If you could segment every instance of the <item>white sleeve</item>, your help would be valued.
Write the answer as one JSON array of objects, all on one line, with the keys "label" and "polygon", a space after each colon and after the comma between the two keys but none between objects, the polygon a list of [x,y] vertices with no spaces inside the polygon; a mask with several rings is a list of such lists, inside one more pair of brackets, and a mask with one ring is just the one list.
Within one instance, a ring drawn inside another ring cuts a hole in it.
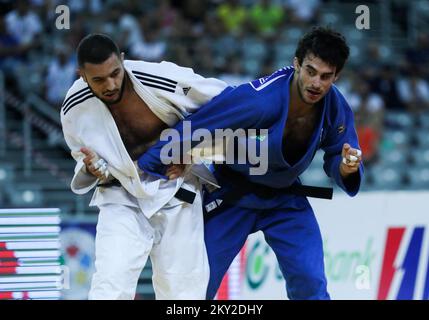
[{"label": "white sleeve", "polygon": [[227,83],[221,80],[214,78],[206,78],[198,74],[196,74],[192,68],[182,67],[170,62],[162,61],[161,65],[166,72],[167,73],[171,74],[173,79],[177,79],[178,85],[178,95],[176,95],[178,102],[178,106],[183,108],[186,113],[193,113],[202,105],[209,101],[214,97],[220,93],[227,87]]},{"label": "white sleeve", "polygon": [[84,146],[70,131],[67,121],[62,121],[63,132],[65,140],[67,144],[71,150],[71,156],[76,160],[76,165],[74,171],[74,175],[71,182],[71,189],[74,193],[79,194],[84,194],[88,192],[96,186],[99,180],[99,179],[92,175],[86,172],[86,167],[84,163],[83,164],[84,154],[79,149]]}]

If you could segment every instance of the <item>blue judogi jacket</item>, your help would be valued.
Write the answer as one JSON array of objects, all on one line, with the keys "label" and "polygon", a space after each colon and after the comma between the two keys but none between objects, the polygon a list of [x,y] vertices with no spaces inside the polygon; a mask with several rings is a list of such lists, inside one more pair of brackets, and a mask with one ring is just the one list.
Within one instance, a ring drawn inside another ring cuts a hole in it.
[{"label": "blue judogi jacket", "polygon": [[[342,160],[341,152],[344,143],[349,143],[351,147],[360,149],[354,125],[353,112],[343,96],[334,84],[322,100],[323,106],[319,122],[316,126],[306,151],[299,161],[292,165],[288,164],[283,155],[282,144],[288,142],[283,140],[283,134],[287,118],[289,105],[289,85],[293,78],[294,72],[294,67],[285,67],[266,77],[235,87],[229,87],[203,106],[195,113],[184,120],[191,121],[191,133],[198,129],[203,128],[208,130],[214,135],[215,129],[268,129],[268,171],[263,175],[249,175],[250,163],[242,164],[226,164],[229,168],[246,176],[249,181],[273,188],[283,188],[299,182],[299,177],[309,166],[316,152],[320,148],[324,150],[324,171],[350,196],[356,195],[359,189],[363,172],[363,164],[360,165],[358,172],[343,180],[340,174],[339,167]],[[138,159],[138,165],[142,170],[165,178],[166,166],[161,163],[161,149],[169,142],[160,140]],[[239,201],[239,206],[254,208],[280,207],[286,201],[290,202],[295,197],[279,193],[275,198],[261,200],[257,195],[248,194]],[[220,195],[231,190],[234,186],[215,172],[222,188],[214,193]],[[174,129],[180,133],[180,143],[191,140],[191,136],[184,136],[182,126],[180,122]],[[191,141],[192,146],[198,144]]]}]

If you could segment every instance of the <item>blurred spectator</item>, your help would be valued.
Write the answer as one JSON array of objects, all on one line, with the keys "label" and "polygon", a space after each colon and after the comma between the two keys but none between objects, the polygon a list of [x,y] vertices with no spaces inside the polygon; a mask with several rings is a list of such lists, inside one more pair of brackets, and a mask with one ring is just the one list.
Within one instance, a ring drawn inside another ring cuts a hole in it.
[{"label": "blurred spectator", "polygon": [[429,79],[429,33],[425,32],[421,32],[418,36],[416,46],[407,49],[405,55],[407,60],[410,65],[410,68],[416,68],[422,70],[423,76],[427,79]]},{"label": "blurred spectator", "polygon": [[410,10],[410,2],[401,0],[390,0],[390,5],[389,5],[391,17],[401,29],[405,34],[408,30],[409,24],[409,19],[410,15],[408,13]]},{"label": "blurred spectator", "polygon": [[202,75],[206,77],[213,77],[217,76],[214,56],[208,41],[200,40],[194,46],[194,50],[193,55],[195,58],[193,63],[195,70]]},{"label": "blurred spectator", "polygon": [[31,49],[31,45],[27,44],[19,44],[18,40],[7,32],[5,22],[4,16],[0,16],[0,69],[3,73],[5,77],[6,86],[12,90],[19,86],[16,84],[17,76],[16,71],[24,62],[23,58],[25,53],[30,49]]},{"label": "blurred spectator", "polygon": [[321,4],[321,0],[284,0],[283,2],[288,10],[291,14],[291,23],[296,24],[307,25],[312,24],[316,24],[318,20],[319,11]]},{"label": "blurred spectator", "polygon": [[378,93],[382,96],[386,109],[394,110],[404,109],[404,106],[400,99],[396,83],[396,79],[395,70],[392,65],[386,64],[381,68],[380,73],[377,74],[375,78],[370,80],[371,91]]},{"label": "blurred spectator", "polygon": [[365,60],[369,62],[365,66],[374,69],[374,72],[379,72],[379,70],[383,67],[384,61],[384,60],[381,53],[381,48],[379,43],[375,41],[370,41],[366,49]]},{"label": "blurred spectator", "polygon": [[270,35],[276,32],[278,26],[281,24],[284,17],[284,12],[282,7],[278,5],[273,4],[271,0],[260,0],[259,2],[254,4],[251,8],[249,14],[251,22],[253,26],[259,34],[264,35]]},{"label": "blurred spectator", "polygon": [[128,52],[131,46],[137,43],[141,43],[144,39],[140,31],[140,26],[137,20],[130,14],[126,13],[126,9],[123,4],[116,3],[111,6],[105,19],[101,18],[98,32],[103,33],[109,34],[116,42],[120,48],[126,52]]},{"label": "blurred spectator", "polygon": [[[355,88],[355,84],[356,80],[355,78],[356,70],[353,69],[349,67],[342,70],[337,81],[335,82],[335,86],[339,89],[346,98],[347,101],[349,101],[349,97],[351,96],[353,91]],[[365,81],[363,80],[361,79],[361,81]]]},{"label": "blurred spectator", "polygon": [[378,159],[378,155],[384,119],[384,102],[381,96],[376,93],[370,91],[369,85],[364,81],[357,78],[353,83],[352,89],[346,97],[348,100],[351,107],[355,114],[356,130],[358,135],[359,141],[363,156],[363,160],[366,165],[370,165]]},{"label": "blurred spectator", "polygon": [[129,11],[129,7],[125,7],[122,11],[122,13],[118,21],[118,25],[120,32],[122,38],[123,36],[125,40],[123,41],[126,48],[131,48],[132,45],[136,43],[143,42],[145,40],[139,23],[137,18],[133,14],[132,16],[132,11]]},{"label": "blurred spectator", "polygon": [[157,16],[153,15],[152,16],[148,15],[146,20],[144,18],[144,25],[143,29],[144,41],[135,43],[130,47],[130,52],[133,58],[154,62],[158,62],[164,59],[167,47],[167,43],[161,36],[161,26]]},{"label": "blurred spectator", "polygon": [[19,44],[33,44],[38,41],[37,37],[41,34],[42,30],[42,24],[38,16],[30,9],[30,5],[28,0],[18,0],[17,3],[16,9],[10,12],[6,16],[6,24],[8,32],[12,35],[18,40]]},{"label": "blurred spectator", "polygon": [[182,13],[177,11],[177,15],[171,28],[170,34],[168,35],[171,42],[181,42],[181,44],[186,45],[190,45],[190,46],[194,43],[195,39],[194,38],[192,25],[189,21],[184,18]]},{"label": "blurred spectator", "polygon": [[223,80],[229,85],[234,86],[242,84],[253,80],[252,76],[245,73],[241,62],[242,60],[237,57],[232,56],[227,58],[228,63],[225,64],[225,70],[219,75],[219,79]]},{"label": "blurred spectator", "polygon": [[225,26],[221,23],[220,18],[216,15],[207,15],[205,23],[205,30],[207,39],[209,39],[213,52],[216,65],[220,66],[226,63],[227,57],[239,55],[240,49],[240,44],[231,34],[227,32]]},{"label": "blurred spectator", "polygon": [[256,78],[262,78],[271,75],[275,70],[275,68],[273,64],[273,61],[269,55],[267,59],[266,57],[262,63],[261,69],[259,75],[256,75]]},{"label": "blurred spectator", "polygon": [[71,48],[76,49],[81,39],[83,39],[89,32],[86,21],[85,17],[81,15],[76,15],[73,21],[73,28],[68,31],[64,36],[67,40],[65,42],[69,44]]},{"label": "blurred spectator", "polygon": [[241,5],[239,0],[227,0],[226,3],[222,3],[217,9],[217,14],[221,21],[225,27],[226,31],[231,33],[235,35],[241,35],[244,31],[246,23],[247,15],[248,14],[246,8],[242,5]]},{"label": "blurred spectator", "polygon": [[170,47],[165,60],[171,61],[181,66],[194,68],[193,60],[190,53],[189,52],[189,47],[185,46],[179,42],[173,42],[170,46]]},{"label": "blurred spectator", "polygon": [[8,32],[5,24],[5,20],[4,16],[0,16],[0,69],[7,74],[13,74],[15,68],[17,64],[21,63],[24,54],[32,45],[26,44],[20,44],[18,40],[12,35]]},{"label": "blurred spectator", "polygon": [[169,36],[171,33],[175,23],[178,14],[176,9],[172,7],[171,2],[170,0],[162,0],[158,7],[156,11],[157,11],[156,15],[159,17],[160,21],[160,26],[162,30],[162,35],[165,36]]},{"label": "blurred spectator", "polygon": [[60,0],[54,0],[50,2],[53,2],[55,6],[64,4],[68,6],[69,7],[71,12],[75,14],[98,14],[102,12],[105,8],[104,6],[106,5],[105,1],[101,0],[66,0],[68,1]]},{"label": "blurred spectator", "polygon": [[48,66],[45,82],[45,95],[47,100],[53,105],[59,107],[64,99],[68,90],[71,86],[77,77],[76,71],[77,67],[76,61],[69,46],[61,44],[56,46],[55,51],[55,57],[53,58]]},{"label": "blurred spectator", "polygon": [[206,13],[207,13],[208,9],[208,4],[206,0],[181,0],[180,3],[181,10],[185,19],[189,20],[192,24],[197,25],[202,25],[204,21]]},{"label": "blurred spectator", "polygon": [[421,77],[416,69],[410,69],[409,74],[405,77],[399,79],[397,83],[399,95],[401,100],[405,105],[408,111],[413,112],[417,112],[422,111],[429,110],[429,83],[425,79]]},{"label": "blurred spectator", "polygon": [[4,15],[13,9],[14,6],[13,5],[14,1],[12,0],[0,0],[0,16],[2,16]]}]

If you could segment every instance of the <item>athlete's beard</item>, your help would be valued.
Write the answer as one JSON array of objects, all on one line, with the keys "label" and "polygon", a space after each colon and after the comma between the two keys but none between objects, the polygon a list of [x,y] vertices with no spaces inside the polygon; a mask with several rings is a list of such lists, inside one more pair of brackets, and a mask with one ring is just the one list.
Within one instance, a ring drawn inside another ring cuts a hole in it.
[{"label": "athlete's beard", "polygon": [[308,105],[312,105],[312,104],[307,102],[304,97],[301,86],[300,85],[300,80],[298,76],[297,83],[297,88],[298,94],[302,102],[303,102]]},{"label": "athlete's beard", "polygon": [[312,106],[320,102],[324,97],[324,95],[320,95],[322,96],[317,101],[313,102],[307,102],[305,99],[304,94],[304,90],[301,86],[299,76],[296,82],[297,82],[297,88],[298,94],[301,100],[301,101],[310,106]]},{"label": "athlete's beard", "polygon": [[96,94],[92,89],[90,85],[88,83],[88,86],[94,95],[98,98],[104,103],[107,105],[112,105],[117,103],[121,101],[125,87],[126,83],[126,75],[125,73],[124,78],[121,87],[119,91],[119,95],[117,99],[113,101],[107,101],[101,97]]}]

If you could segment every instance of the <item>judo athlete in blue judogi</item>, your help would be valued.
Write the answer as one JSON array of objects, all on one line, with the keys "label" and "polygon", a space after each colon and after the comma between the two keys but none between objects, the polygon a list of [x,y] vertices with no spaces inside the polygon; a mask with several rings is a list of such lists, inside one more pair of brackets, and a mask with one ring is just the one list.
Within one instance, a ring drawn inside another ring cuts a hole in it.
[{"label": "judo athlete in blue judogi", "polygon": [[[310,188],[301,185],[299,177],[309,166],[318,148],[324,149],[324,170],[348,195],[355,196],[359,189],[363,173],[363,169],[357,136],[355,131],[353,114],[345,99],[333,83],[347,60],[349,49],[343,36],[329,29],[319,27],[306,34],[299,42],[294,59],[294,66],[283,68],[271,75],[237,87],[229,87],[186,119],[192,126],[192,131],[203,128],[213,133],[218,128],[243,129],[268,129],[268,137],[258,137],[258,143],[268,139],[268,171],[262,175],[249,175],[250,164],[216,164],[214,174],[222,188],[205,195],[205,207],[217,200],[215,210],[206,212],[205,223],[205,238],[211,272],[207,298],[213,299],[223,277],[232,261],[244,244],[249,234],[260,230],[277,257],[286,285],[287,294],[290,299],[329,299],[325,274],[321,234],[314,214],[306,195],[312,195]],[[168,166],[162,164],[161,151],[168,141],[160,141],[138,159],[138,166],[146,172],[169,176]],[[180,143],[188,142],[192,138],[185,134],[180,123],[174,128],[180,133]]]}]

